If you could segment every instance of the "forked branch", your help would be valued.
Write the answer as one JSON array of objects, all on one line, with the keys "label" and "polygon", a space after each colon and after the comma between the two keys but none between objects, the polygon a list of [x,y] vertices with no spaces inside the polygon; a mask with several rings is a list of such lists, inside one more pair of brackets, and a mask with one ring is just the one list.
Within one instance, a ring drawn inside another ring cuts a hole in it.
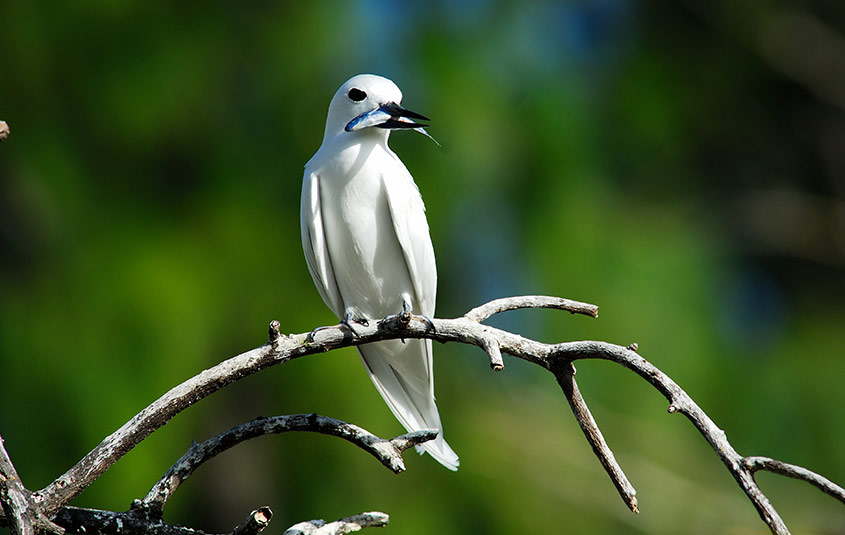
[{"label": "forked branch", "polygon": [[[602,359],[615,362],[633,371],[655,387],[669,402],[668,412],[684,414],[708,442],[752,502],[761,517],[774,534],[788,534],[785,524],[752,477],[755,471],[766,470],[805,480],[845,503],[845,489],[806,469],[762,457],[742,457],[729,443],[725,434],[673,380],[637,353],[635,344],[625,347],[605,342],[587,341],[546,344],[482,324],[484,320],[497,313],[524,308],[554,308],[596,317],[597,306],[546,296],[520,296],[492,301],[454,319],[433,319],[407,314],[400,314],[364,325],[356,325],[354,334],[343,325],[322,328],[313,332],[284,336],[277,321],[271,323],[268,343],[227,360],[173,388],[104,440],[78,463],[47,487],[31,494],[21,486],[17,495],[24,496],[29,512],[36,511],[41,518],[51,517],[90,484],[127,452],[185,408],[234,381],[273,365],[280,364],[306,355],[317,354],[339,348],[390,339],[427,338],[442,342],[458,342],[476,345],[484,350],[493,369],[503,369],[502,352],[538,364],[554,374],[591,446],[628,507],[637,513],[636,493],[607,445],[576,384],[573,362],[582,359]],[[170,482],[160,482],[147,499],[148,504],[162,504],[184,473],[174,466]],[[15,492],[16,486],[5,473],[0,473],[0,490]],[[3,502],[9,518],[22,514],[20,509]],[[200,459],[198,450],[185,456]],[[418,438],[404,435],[401,440],[414,440]],[[261,429],[267,422],[251,424]],[[189,466],[198,462],[183,458]]]},{"label": "forked branch", "polygon": [[[170,524],[163,520],[163,510],[167,501],[184,481],[205,462],[244,441],[264,435],[296,431],[307,431],[340,437],[368,452],[388,468],[397,473],[405,470],[401,455],[405,450],[437,437],[437,430],[422,430],[398,436],[392,439],[382,439],[359,427],[343,421],[315,414],[301,414],[272,417],[263,417],[229,429],[199,444],[194,443],[151,489],[143,500],[135,500],[128,511],[119,512],[64,506],[54,515],[54,520],[40,530],[50,532],[93,533],[123,535],[145,535],[153,532],[162,535],[207,535],[198,530]],[[386,524],[388,516],[381,513],[366,513],[328,524],[316,520],[301,524],[309,527],[307,533],[331,534],[349,532],[356,519],[362,519],[359,528]],[[256,508],[229,535],[256,535],[269,525],[273,513],[268,506]],[[28,511],[25,507],[12,527],[28,525],[24,518]],[[0,463],[4,457],[0,451]]]}]

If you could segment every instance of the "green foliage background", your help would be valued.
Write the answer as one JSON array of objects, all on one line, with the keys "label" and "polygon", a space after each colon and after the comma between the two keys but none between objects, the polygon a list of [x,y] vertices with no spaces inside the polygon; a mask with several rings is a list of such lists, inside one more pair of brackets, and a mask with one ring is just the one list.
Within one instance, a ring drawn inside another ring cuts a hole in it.
[{"label": "green foliage background", "polygon": [[[490,298],[523,293],[558,295],[600,304],[598,321],[549,311],[509,313],[493,323],[542,340],[600,339],[625,344],[637,341],[641,353],[673,377],[715,419],[741,454],[773,455],[845,483],[845,76],[845,6],[839,2],[661,2],[613,0],[582,2],[369,2],[3,2],[0,6],[0,116],[13,132],[0,152],[0,431],[27,487],[40,489],[162,392],[205,368],[264,342],[267,322],[277,318],[288,333],[334,322],[311,284],[300,248],[298,207],[302,167],[320,144],[328,101],[340,83],[357,72],[383,73],[403,88],[406,105],[433,118],[431,130],[444,149],[408,132],[393,135],[390,143],[413,173],[426,201],[439,268],[438,316],[455,316]],[[337,439],[307,434],[266,437],[236,448],[205,466],[180,489],[166,510],[167,521],[226,532],[254,507],[267,503],[275,510],[274,532],[302,520],[381,510],[392,515],[388,533],[765,533],[765,526],[715,455],[683,417],[666,415],[666,402],[640,379],[608,362],[584,362],[578,366],[581,387],[617,457],[640,493],[641,515],[628,513],[587,446],[550,374],[510,358],[501,374],[490,373],[483,353],[465,345],[436,346],[437,394],[447,438],[462,457],[461,471],[450,474],[430,459],[407,455],[408,472],[395,477],[366,454]],[[122,510],[143,494],[190,444],[257,416],[312,411],[351,421],[385,437],[402,432],[368,380],[353,350],[299,360],[243,380],[192,407],[145,441],[75,501],[76,505]],[[843,506],[804,483],[762,473],[758,479],[795,533],[842,533],[845,529]]]}]

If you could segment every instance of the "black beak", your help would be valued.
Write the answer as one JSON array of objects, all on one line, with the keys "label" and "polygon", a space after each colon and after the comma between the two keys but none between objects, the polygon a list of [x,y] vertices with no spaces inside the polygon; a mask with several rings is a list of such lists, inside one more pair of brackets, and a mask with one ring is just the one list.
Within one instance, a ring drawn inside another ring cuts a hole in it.
[{"label": "black beak", "polygon": [[427,125],[414,122],[417,120],[430,121],[430,119],[422,115],[404,108],[394,102],[389,102],[373,110],[364,113],[356,117],[346,125],[345,131],[353,131],[373,126],[386,129],[408,129],[421,128]]},{"label": "black beak", "polygon": [[411,120],[420,120],[430,122],[429,118],[423,115],[404,108],[393,102],[391,102],[378,108],[392,115],[390,119],[381,124],[375,125],[380,128],[397,129],[425,127],[426,125],[417,123]]}]

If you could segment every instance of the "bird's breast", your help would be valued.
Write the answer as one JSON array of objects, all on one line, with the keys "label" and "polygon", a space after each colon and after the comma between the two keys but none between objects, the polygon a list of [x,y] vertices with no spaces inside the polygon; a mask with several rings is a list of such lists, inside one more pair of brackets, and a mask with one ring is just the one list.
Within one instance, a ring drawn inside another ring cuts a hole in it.
[{"label": "bird's breast", "polygon": [[390,180],[392,173],[398,172],[390,155],[382,153],[377,148],[367,154],[354,153],[343,155],[324,167],[321,173],[321,196],[327,243],[339,289],[347,307],[352,306],[368,317],[381,317],[401,310],[401,293],[411,291],[412,287],[405,259],[394,228],[383,180]]}]

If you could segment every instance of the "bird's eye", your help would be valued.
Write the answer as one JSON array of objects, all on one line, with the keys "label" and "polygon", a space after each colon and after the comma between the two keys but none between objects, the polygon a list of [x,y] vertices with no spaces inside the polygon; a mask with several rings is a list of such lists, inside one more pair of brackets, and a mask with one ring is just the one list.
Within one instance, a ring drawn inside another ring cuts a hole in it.
[{"label": "bird's eye", "polygon": [[348,96],[352,101],[359,102],[363,101],[367,96],[366,92],[357,88],[353,88],[348,91]]}]

